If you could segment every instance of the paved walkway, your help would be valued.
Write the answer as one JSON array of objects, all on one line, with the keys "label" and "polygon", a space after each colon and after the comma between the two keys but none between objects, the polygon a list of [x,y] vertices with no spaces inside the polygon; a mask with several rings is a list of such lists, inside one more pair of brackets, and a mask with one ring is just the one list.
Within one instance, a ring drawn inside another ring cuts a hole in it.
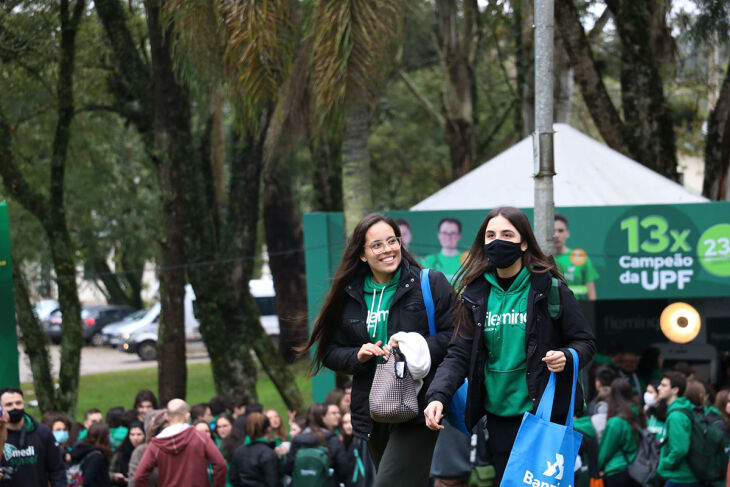
[{"label": "paved walkway", "polygon": [[[106,347],[95,347],[87,346],[82,349],[81,366],[81,375],[105,372],[157,367],[157,361],[143,361],[135,354],[130,354]],[[207,353],[202,343],[188,345],[188,363],[209,361]],[[20,379],[21,383],[33,381],[28,358],[23,351],[23,347],[19,345],[19,355]],[[51,344],[50,349],[53,376],[57,378],[60,360],[60,346]]]}]

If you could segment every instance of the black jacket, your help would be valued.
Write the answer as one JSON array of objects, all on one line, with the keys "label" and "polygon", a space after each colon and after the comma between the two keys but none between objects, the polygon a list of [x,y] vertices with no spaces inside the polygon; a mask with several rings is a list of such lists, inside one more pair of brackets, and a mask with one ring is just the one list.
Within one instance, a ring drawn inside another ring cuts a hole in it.
[{"label": "black jacket", "polygon": [[[330,465],[334,470],[333,484],[338,485],[345,482],[348,477],[352,475],[352,470],[353,466],[350,461],[345,448],[338,436],[328,430],[324,429],[322,431],[327,444],[330,461]],[[294,465],[297,452],[302,448],[311,448],[323,446],[309,428],[307,428],[293,438],[290,450],[287,455],[286,460],[286,473],[290,475],[294,472]]]},{"label": "black jacket", "polygon": [[229,465],[229,478],[232,485],[236,487],[277,487],[281,486],[280,462],[272,443],[255,441],[248,445],[242,445],[237,448]]},{"label": "black jacket", "polygon": [[[557,375],[555,401],[552,412],[554,422],[564,421],[568,411],[572,382],[572,357],[567,348],[576,349],[581,369],[591,360],[595,352],[596,338],[582,314],[573,294],[562,281],[559,285],[561,310],[556,321],[551,318],[546,305],[551,283],[550,273],[532,273],[530,280],[530,289],[528,295],[526,332],[525,341],[527,364],[526,380],[534,411],[547,384],[550,374],[542,359],[550,349],[564,351],[567,360],[565,370]],[[488,353],[483,338],[483,329],[491,285],[484,279],[476,279],[464,292],[461,299],[470,312],[468,316],[473,328],[454,337],[448,348],[448,354],[439,368],[427,394],[428,401],[438,400],[446,405],[466,376],[469,380],[465,417],[467,427],[471,429],[485,413],[484,406],[487,392],[484,383],[484,366]],[[578,386],[576,394],[576,413],[583,407],[583,391]]]},{"label": "black jacket", "polygon": [[55,439],[49,427],[36,421],[30,415],[26,414],[24,427],[18,431],[7,429],[7,438],[0,466],[13,466],[16,470],[12,481],[1,481],[2,487],[34,487],[38,486],[65,487],[66,483],[65,467],[59,450],[55,445]]},{"label": "black jacket", "polygon": [[[429,280],[435,308],[435,323],[437,334],[430,336],[426,312],[420,285],[420,269],[404,259],[401,265],[400,281],[389,310],[387,336],[391,336],[397,332],[418,332],[426,338],[431,358],[431,371],[424,379],[424,384],[418,396],[419,408],[424,409],[426,404],[425,393],[434,376],[436,370],[446,354],[446,350],[453,333],[453,303],[451,286],[443,274],[432,269],[429,273]],[[369,408],[369,395],[376,368],[376,361],[373,359],[363,364],[358,363],[357,354],[362,345],[371,342],[367,332],[366,322],[368,310],[364,298],[364,275],[347,284],[342,320],[338,325],[333,341],[328,345],[324,359],[324,365],[335,371],[353,375],[353,383],[351,401],[351,412],[354,435],[368,440],[373,429]],[[413,422],[424,422],[423,416],[419,415]]]},{"label": "black jacket", "polygon": [[73,464],[80,463],[83,476],[83,483],[84,487],[110,487],[111,484],[109,474],[109,465],[105,456],[98,448],[82,441],[75,446],[70,453]]}]

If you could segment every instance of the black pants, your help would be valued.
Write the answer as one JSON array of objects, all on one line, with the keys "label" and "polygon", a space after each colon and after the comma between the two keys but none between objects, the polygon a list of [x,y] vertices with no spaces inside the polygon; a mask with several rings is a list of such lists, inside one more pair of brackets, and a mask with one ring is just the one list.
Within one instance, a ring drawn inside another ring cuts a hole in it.
[{"label": "black pants", "polygon": [[487,413],[487,418],[486,427],[489,434],[488,445],[492,455],[495,469],[495,486],[500,485],[509,457],[510,453],[522,420],[522,416],[502,417]]},{"label": "black pants", "polygon": [[377,470],[375,486],[380,487],[410,486],[419,487],[428,485],[429,474],[433,452],[438,436],[438,431],[432,431],[423,424],[388,424],[374,422],[373,429],[368,445],[368,449]]},{"label": "black pants", "polygon": [[604,483],[605,487],[639,487],[639,484],[629,477],[628,470],[608,476],[604,477]]}]

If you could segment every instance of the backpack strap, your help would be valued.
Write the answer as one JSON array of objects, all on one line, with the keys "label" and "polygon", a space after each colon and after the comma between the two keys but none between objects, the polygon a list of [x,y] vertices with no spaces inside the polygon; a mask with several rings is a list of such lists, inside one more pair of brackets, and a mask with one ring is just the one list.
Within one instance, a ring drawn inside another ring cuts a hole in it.
[{"label": "backpack strap", "polygon": [[429,268],[421,269],[421,289],[427,316],[430,335],[436,335],[435,320],[435,308],[431,291],[429,279]]},{"label": "backpack strap", "polygon": [[548,296],[548,308],[549,314],[552,319],[558,319],[560,315],[561,307],[559,287],[560,283],[556,277],[551,277],[551,285]]}]

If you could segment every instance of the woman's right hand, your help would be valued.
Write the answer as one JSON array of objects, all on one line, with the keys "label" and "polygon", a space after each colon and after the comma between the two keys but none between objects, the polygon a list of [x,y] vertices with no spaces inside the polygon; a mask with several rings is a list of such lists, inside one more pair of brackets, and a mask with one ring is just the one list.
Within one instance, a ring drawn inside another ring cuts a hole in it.
[{"label": "woman's right hand", "polygon": [[357,358],[359,363],[364,363],[375,357],[383,355],[385,353],[380,347],[383,341],[379,341],[374,344],[368,343],[363,344],[357,354]]},{"label": "woman's right hand", "polygon": [[433,430],[437,430],[444,429],[444,426],[440,423],[443,417],[443,404],[439,401],[431,401],[428,405],[424,411],[426,425],[429,429]]}]

